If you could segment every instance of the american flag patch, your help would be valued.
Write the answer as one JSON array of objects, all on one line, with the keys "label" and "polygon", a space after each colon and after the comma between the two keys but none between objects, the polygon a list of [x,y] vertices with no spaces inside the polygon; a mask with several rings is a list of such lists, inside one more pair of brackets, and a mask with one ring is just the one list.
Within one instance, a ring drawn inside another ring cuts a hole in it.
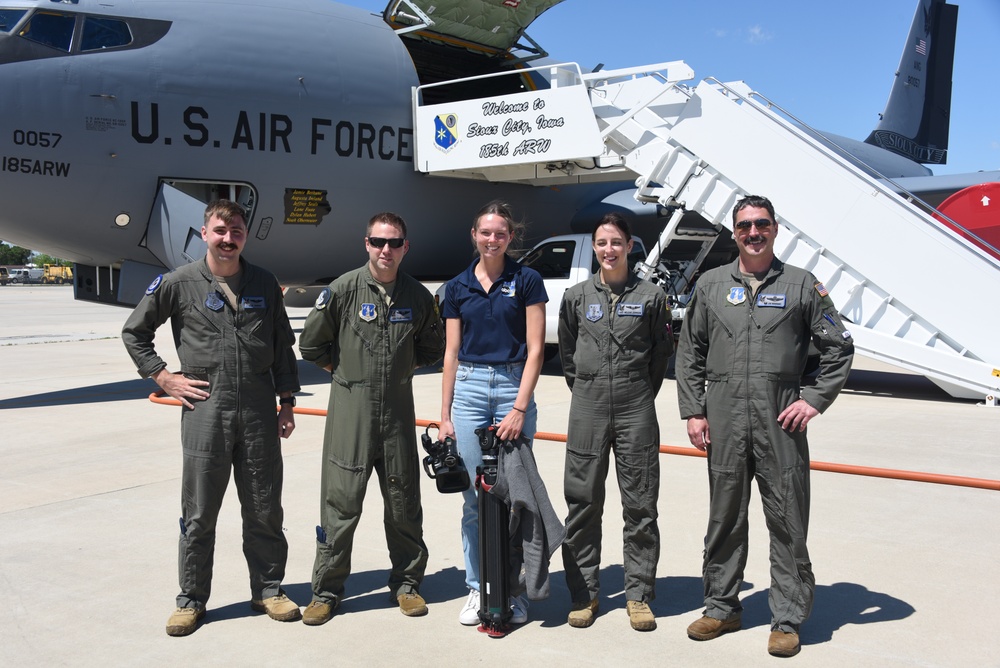
[{"label": "american flag patch", "polygon": [[814,286],[814,287],[818,294],[822,297],[828,297],[828,291],[822,283],[818,282]]}]

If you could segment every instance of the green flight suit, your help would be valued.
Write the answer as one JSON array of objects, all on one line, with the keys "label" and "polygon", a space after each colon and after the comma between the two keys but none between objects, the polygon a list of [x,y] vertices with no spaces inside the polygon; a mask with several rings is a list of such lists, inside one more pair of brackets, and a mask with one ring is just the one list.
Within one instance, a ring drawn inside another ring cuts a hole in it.
[{"label": "green flight suit", "polygon": [[610,453],[613,449],[623,510],[623,545],[626,600],[649,602],[654,599],[659,546],[657,501],[659,492],[659,432],[654,403],[673,350],[669,311],[663,290],[631,274],[623,292],[617,300],[598,275],[567,290],[561,304],[558,330],[560,351],[566,381],[572,391],[563,488],[568,509],[563,557],[568,587],[574,603],[586,603],[598,597],[602,533],[601,526]]},{"label": "green flight suit", "polygon": [[189,264],[155,280],[124,325],[122,339],[141,376],[148,377],[168,366],[154,351],[154,331],[169,318],[183,375],[208,382],[209,398],[190,409],[182,408],[182,435],[183,457],[181,534],[179,542],[179,576],[181,593],[177,596],[177,607],[205,607],[210,594],[216,526],[231,467],[242,510],[244,551],[249,567],[252,601],[279,595],[287,558],[287,543],[282,531],[283,513],[281,502],[283,467],[278,431],[275,394],[299,391],[293,333],[285,310],[281,288],[272,274],[241,259],[242,274],[235,305],[229,304],[204,260]]},{"label": "green flight suit", "polygon": [[317,549],[312,582],[314,600],[333,603],[343,597],[344,584],[350,572],[352,546],[367,486],[373,468],[378,477],[385,508],[384,523],[391,564],[389,587],[391,596],[418,591],[427,562],[427,549],[423,540],[419,461],[416,440],[412,379],[415,368],[432,364],[442,357],[444,346],[443,329],[432,295],[419,282],[399,272],[389,306],[366,265],[335,280],[324,290],[307,318],[298,343],[303,358],[323,368],[332,366],[332,379],[324,441],[322,480],[321,526],[317,527]]},{"label": "green flight suit", "polygon": [[[711,437],[708,455],[710,490],[710,514],[705,546],[703,573],[707,616],[724,620],[741,613],[739,597],[747,555],[750,482],[757,479],[770,539],[771,584],[769,595],[773,630],[796,632],[812,610],[815,582],[806,543],[809,513],[809,457],[806,433],[784,431],[776,417],[800,397],[821,413],[830,406],[847,380],[853,356],[853,342],[824,287],[810,272],[774,260],[755,297],[741,275],[738,262],[711,270],[700,278],[686,314],[675,361],[681,418],[706,415]],[[811,340],[820,351],[820,370],[813,383],[802,385]]]}]

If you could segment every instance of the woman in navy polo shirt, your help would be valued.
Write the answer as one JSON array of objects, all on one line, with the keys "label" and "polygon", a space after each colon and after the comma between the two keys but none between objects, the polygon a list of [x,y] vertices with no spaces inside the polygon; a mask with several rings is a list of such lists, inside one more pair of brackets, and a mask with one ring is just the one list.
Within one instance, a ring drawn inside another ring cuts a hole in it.
[{"label": "woman in navy polo shirt", "polygon": [[[447,283],[443,312],[447,336],[443,375],[440,438],[454,437],[466,466],[471,473],[483,462],[475,429],[496,424],[499,439],[514,439],[523,434],[530,439],[536,431],[537,413],[533,395],[543,361],[546,292],[540,275],[534,270],[520,265],[506,255],[507,247],[522,233],[523,225],[515,222],[506,203],[496,200],[482,208],[476,217],[471,233],[478,255],[468,269]],[[471,591],[459,616],[461,624],[479,625],[479,532],[476,490],[464,491],[462,530],[467,585]],[[513,600],[513,624],[527,621],[527,601],[521,596]]]}]

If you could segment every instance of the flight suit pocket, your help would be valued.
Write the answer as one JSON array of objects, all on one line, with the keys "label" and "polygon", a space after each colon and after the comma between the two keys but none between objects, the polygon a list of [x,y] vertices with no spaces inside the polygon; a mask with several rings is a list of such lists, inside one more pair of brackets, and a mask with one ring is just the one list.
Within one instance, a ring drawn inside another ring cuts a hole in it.
[{"label": "flight suit pocket", "polygon": [[564,481],[564,493],[568,503],[592,503],[598,485],[603,485],[604,479],[601,474],[601,457],[598,450],[582,450],[575,448],[567,448]]},{"label": "flight suit pocket", "polygon": [[346,515],[359,515],[362,509],[363,491],[367,482],[364,466],[347,462],[337,457],[330,456],[327,463],[328,469],[324,474],[325,484],[325,492],[328,504],[336,508],[338,513]]},{"label": "flight suit pocket", "polygon": [[766,373],[768,398],[771,403],[773,414],[775,418],[786,408],[799,399],[801,391],[800,378],[797,374],[780,374]]},{"label": "flight suit pocket", "polygon": [[273,328],[270,318],[266,318],[266,313],[258,314],[254,311],[248,311],[249,316],[241,338],[246,348],[251,366],[255,373],[262,373],[268,370],[273,366],[274,358],[273,335]]},{"label": "flight suit pocket", "polygon": [[386,488],[387,487],[389,508],[393,518],[398,523],[406,522],[408,515],[408,509],[412,504],[414,495],[412,489],[412,485],[407,485],[404,477],[396,474],[389,474],[387,478]]},{"label": "flight suit pocket", "polygon": [[183,326],[180,331],[180,344],[178,352],[182,365],[191,367],[216,368],[221,365],[222,357],[222,350],[225,344],[224,336],[219,324],[192,304],[185,310]]},{"label": "flight suit pocket", "polygon": [[[618,473],[621,484],[622,493],[639,501],[650,488],[651,481],[658,480],[658,475],[654,477],[654,467],[658,465],[658,444],[647,444],[629,452],[617,454],[617,459],[622,468]],[[659,473],[656,468],[655,473]]]}]

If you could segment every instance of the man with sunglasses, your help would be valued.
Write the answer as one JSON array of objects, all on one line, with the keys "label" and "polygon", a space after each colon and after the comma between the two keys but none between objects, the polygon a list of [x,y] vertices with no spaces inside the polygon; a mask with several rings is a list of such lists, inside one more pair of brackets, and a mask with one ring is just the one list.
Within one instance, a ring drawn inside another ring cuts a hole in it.
[{"label": "man with sunglasses", "polygon": [[377,213],[368,223],[365,245],[369,258],[365,266],[341,276],[324,289],[307,318],[298,343],[303,358],[332,373],[323,451],[321,523],[317,528],[317,549],[312,581],[313,599],[302,615],[306,625],[321,625],[330,619],[341,602],[350,568],[352,545],[371,471],[377,474],[385,508],[384,523],[391,564],[389,579],[390,598],[406,616],[423,616],[428,610],[419,590],[427,561],[427,549],[423,540],[419,466],[411,379],[415,368],[432,364],[442,357],[444,347],[443,330],[433,297],[424,286],[398,269],[409,247],[404,219],[392,212]]},{"label": "man with sunglasses", "polygon": [[[768,598],[772,614],[768,653],[777,656],[794,656],[800,649],[798,630],[811,611],[815,582],[806,545],[809,511],[809,457],[805,431],[807,422],[830,406],[846,382],[853,356],[853,342],[824,286],[810,272],[785,264],[775,257],[773,245],[778,232],[773,205],[765,197],[747,196],[737,203],[733,212],[734,235],[740,257],[731,264],[708,271],[699,279],[683,325],[676,360],[677,389],[682,420],[686,419],[689,439],[695,447],[708,453],[710,518],[705,544],[703,571],[706,608],[702,617],[687,627],[689,638],[706,641],[740,628],[742,607],[739,600],[748,546],[747,515],[751,481],[756,478],[770,537],[771,584]],[[811,341],[820,351],[820,369],[813,382],[802,383]]]}]

